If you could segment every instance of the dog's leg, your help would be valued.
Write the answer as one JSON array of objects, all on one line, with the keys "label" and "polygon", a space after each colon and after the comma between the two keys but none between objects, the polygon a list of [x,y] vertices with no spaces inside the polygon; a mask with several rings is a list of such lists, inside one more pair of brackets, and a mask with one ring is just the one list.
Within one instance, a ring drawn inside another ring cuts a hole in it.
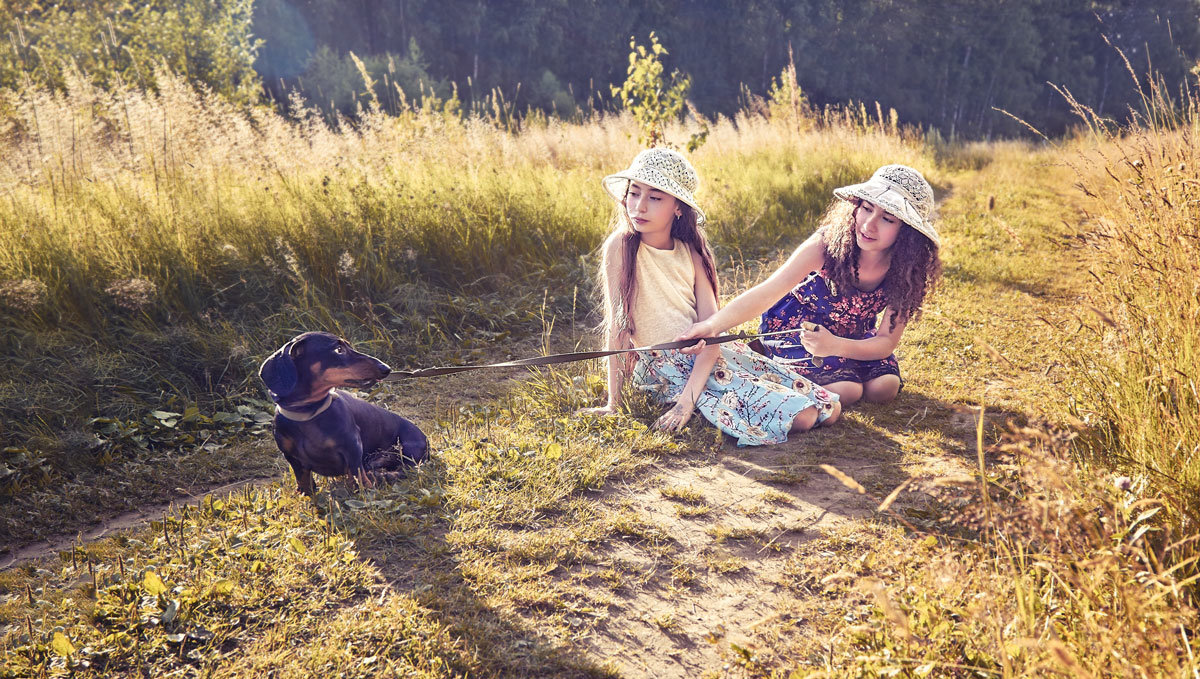
[{"label": "dog's leg", "polygon": [[293,465],[293,470],[296,478],[298,491],[310,497],[315,493],[315,485],[311,470],[303,469]]},{"label": "dog's leg", "polygon": [[426,461],[428,457],[428,440],[425,434],[414,424],[401,416],[401,422],[399,442],[402,450],[405,463],[411,465]]},{"label": "dog's leg", "polygon": [[359,485],[364,488],[373,489],[375,486],[373,475],[369,473],[365,468],[360,467],[358,472],[355,478]]}]

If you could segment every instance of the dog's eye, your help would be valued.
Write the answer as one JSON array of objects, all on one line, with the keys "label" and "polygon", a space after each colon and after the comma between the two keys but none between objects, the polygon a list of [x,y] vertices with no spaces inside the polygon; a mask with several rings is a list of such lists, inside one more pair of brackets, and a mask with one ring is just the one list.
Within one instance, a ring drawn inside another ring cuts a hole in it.
[{"label": "dog's eye", "polygon": [[338,355],[343,355],[347,352],[345,348],[341,346],[337,346],[332,352]]}]

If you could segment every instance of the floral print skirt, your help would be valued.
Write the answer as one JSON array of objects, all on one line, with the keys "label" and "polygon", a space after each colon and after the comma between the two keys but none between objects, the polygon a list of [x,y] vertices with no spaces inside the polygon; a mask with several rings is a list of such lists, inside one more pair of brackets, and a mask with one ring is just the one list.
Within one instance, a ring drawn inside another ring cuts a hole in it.
[{"label": "floral print skirt", "polygon": [[[702,415],[724,432],[737,439],[737,446],[759,445],[785,442],[796,414],[810,407],[817,407],[818,423],[830,418],[838,396],[815,384],[794,368],[774,362],[752,351],[742,341],[719,344],[721,351],[696,406]],[[664,404],[673,403],[682,391],[691,373],[695,357],[676,350],[640,352],[631,380],[638,388],[652,393],[657,401]]]}]

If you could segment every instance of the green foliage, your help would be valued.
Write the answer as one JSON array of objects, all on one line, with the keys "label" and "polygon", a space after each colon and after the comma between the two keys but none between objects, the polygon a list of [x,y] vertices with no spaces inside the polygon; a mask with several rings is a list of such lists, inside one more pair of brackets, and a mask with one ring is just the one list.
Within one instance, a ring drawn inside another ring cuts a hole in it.
[{"label": "green foliage", "polygon": [[10,49],[0,50],[0,88],[15,88],[27,79],[61,89],[68,85],[68,70],[77,69],[96,81],[111,86],[120,82],[151,86],[155,72],[163,66],[233,100],[245,103],[258,101],[261,85],[253,67],[256,52],[262,43],[251,34],[251,0],[156,0],[149,2],[106,0],[99,2],[29,3],[25,8],[6,3],[0,10],[0,34],[7,36]]},{"label": "green foliage", "polygon": [[[116,417],[95,417],[87,423],[90,434],[83,442],[85,450],[73,450],[72,470],[114,470],[131,461],[148,459],[156,453],[178,455],[200,451],[215,452],[227,449],[232,444],[268,433],[272,417],[270,404],[251,398],[243,398],[233,411],[217,411],[210,416],[202,414],[196,404],[189,404],[182,413],[154,409],[138,420],[127,420]],[[62,470],[62,460],[48,453],[23,447],[11,446],[0,450],[0,502],[10,502],[17,496],[49,485]]]},{"label": "green foliage", "polygon": [[784,122],[788,126],[799,131],[807,131],[816,124],[809,102],[798,81],[796,67],[789,47],[789,60],[777,80],[773,78],[766,97],[769,115]]},{"label": "green foliage", "polygon": [[610,83],[622,83],[628,75],[625,46],[629,36],[653,27],[679,71],[691,75],[692,113],[733,115],[742,107],[738,94],[744,87],[756,97],[770,96],[771,77],[794,62],[797,80],[815,108],[876,101],[908,123],[937,128],[946,139],[1023,135],[1029,131],[996,109],[1011,112],[1054,136],[1078,121],[1046,82],[1067,86],[1083,103],[1102,115],[1123,119],[1139,97],[1124,76],[1124,63],[1106,40],[1126,51],[1139,73],[1152,65],[1174,89],[1184,84],[1200,53],[1200,9],[1194,0],[1167,0],[1150,4],[1128,0],[1105,0],[1082,6],[1078,0],[1013,0],[1008,2],[891,0],[857,3],[851,12],[837,3],[800,0],[765,2],[646,3],[617,0],[602,3],[531,0],[491,3],[474,0],[407,0],[403,3],[263,0],[255,6],[254,34],[266,40],[259,72],[278,101],[297,84],[310,96],[316,89],[296,80],[309,56],[323,45],[340,55],[352,51],[365,60],[417,40],[424,47],[429,79],[458,85],[467,110],[488,110],[498,88],[518,111],[534,108],[570,116],[569,99],[589,115],[612,106]]},{"label": "green foliage", "polygon": [[[56,618],[56,628],[42,633],[30,620],[8,640],[1,677],[20,677],[47,671],[70,672],[76,676],[164,676],[174,672],[190,674],[228,665],[232,649],[253,676],[261,662],[276,673],[280,664],[268,639],[259,646],[254,639],[283,632],[288,636],[287,663],[295,663],[296,645],[320,652],[321,642],[313,643],[314,621],[337,622],[336,610],[376,596],[377,574],[360,555],[345,525],[345,510],[330,502],[323,516],[310,511],[293,493],[276,488],[220,498],[207,497],[201,505],[166,518],[138,537],[119,539],[117,555],[75,549],[62,565],[61,575],[79,584],[69,597],[41,590],[51,601],[40,601],[41,615]],[[446,632],[446,625],[411,597],[400,596],[363,613],[375,623],[365,630],[359,617],[355,644],[371,639],[371,662],[407,670],[404,675],[423,678],[459,676],[469,659]],[[340,662],[357,664],[369,654],[349,655]],[[325,628],[322,634],[339,635],[337,624]]]},{"label": "green foliage", "polygon": [[[650,48],[637,44],[636,38],[631,37],[626,80],[620,87],[612,86],[611,93],[620,100],[623,108],[631,113],[639,128],[638,143],[645,147],[669,145],[665,137],[665,129],[667,125],[680,119],[686,103],[686,98],[691,85],[691,78],[674,70],[667,79],[664,75],[664,66],[660,58],[668,52],[659,42],[655,32],[649,34]],[[689,141],[688,150],[693,151],[704,141],[698,132]]]},{"label": "green foliage", "polygon": [[[1147,676],[1185,676],[1196,671],[1195,640],[1179,631],[1195,626],[1198,612],[1184,585],[1187,578],[1155,553],[1173,539],[1155,545],[1146,537],[1157,509],[1142,510],[1155,502],[1140,495],[1145,486],[1125,491],[1093,483],[1069,460],[1068,435],[1028,429],[1006,438],[1003,448],[1015,455],[980,471],[977,492],[964,489],[942,493],[960,506],[939,517],[938,522],[967,529],[946,546],[942,532],[903,536],[892,532],[869,546],[841,547],[843,561],[855,564],[849,572],[831,574],[815,560],[804,564],[818,570],[789,569],[801,578],[858,593],[869,602],[869,611],[846,629],[846,639],[822,664],[830,677],[1017,677],[1070,676],[1119,677],[1130,666],[1142,667]],[[1110,664],[1115,655],[1124,659],[1121,668]]]}]

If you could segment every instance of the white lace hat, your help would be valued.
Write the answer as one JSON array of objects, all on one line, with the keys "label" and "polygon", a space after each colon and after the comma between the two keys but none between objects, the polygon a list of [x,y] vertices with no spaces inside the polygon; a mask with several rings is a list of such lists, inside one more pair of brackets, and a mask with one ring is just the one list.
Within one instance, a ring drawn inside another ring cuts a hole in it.
[{"label": "white lace hat", "polygon": [[659,147],[654,147],[640,152],[634,159],[628,169],[604,178],[602,183],[607,193],[618,202],[623,200],[631,181],[642,183],[669,194],[689,205],[696,212],[697,224],[705,223],[706,218],[704,212],[697,204],[693,195],[698,187],[698,176],[694,168],[682,154],[670,149]]},{"label": "white lace hat", "polygon": [[880,167],[868,181],[835,189],[833,194],[844,200],[860,198],[879,206],[900,219],[930,239],[935,246],[940,246],[940,238],[931,221],[934,205],[934,198],[932,188],[919,171],[903,165],[893,164]]}]

